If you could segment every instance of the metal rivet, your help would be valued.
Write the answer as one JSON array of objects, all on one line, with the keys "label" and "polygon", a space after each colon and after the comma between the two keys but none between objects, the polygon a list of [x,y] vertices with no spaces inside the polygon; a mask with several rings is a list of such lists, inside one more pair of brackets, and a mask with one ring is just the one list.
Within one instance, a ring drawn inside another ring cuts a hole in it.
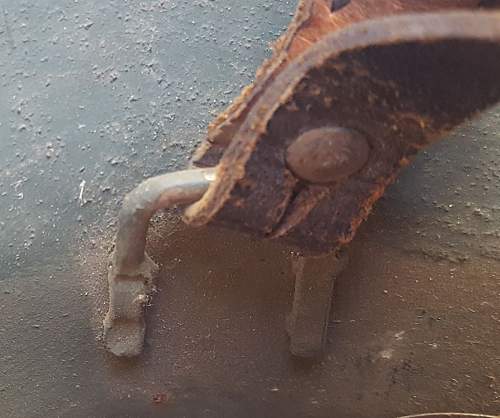
[{"label": "metal rivet", "polygon": [[364,166],[368,159],[370,150],[367,140],[358,132],[348,129],[336,127],[325,127],[307,131],[301,135],[287,148],[286,161],[291,171],[299,178],[314,183],[327,183],[334,182],[347,177],[357,172]]}]

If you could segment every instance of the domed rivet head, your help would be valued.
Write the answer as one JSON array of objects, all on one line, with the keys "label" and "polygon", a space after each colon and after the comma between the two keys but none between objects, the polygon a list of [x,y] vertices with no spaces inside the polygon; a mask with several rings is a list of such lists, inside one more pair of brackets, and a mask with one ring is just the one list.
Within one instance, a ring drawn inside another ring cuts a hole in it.
[{"label": "domed rivet head", "polygon": [[370,150],[369,144],[363,135],[353,130],[339,127],[323,127],[310,130],[300,135],[288,148],[286,152],[286,161],[289,168],[298,178],[313,183],[329,183],[341,180],[359,171],[368,161]]}]

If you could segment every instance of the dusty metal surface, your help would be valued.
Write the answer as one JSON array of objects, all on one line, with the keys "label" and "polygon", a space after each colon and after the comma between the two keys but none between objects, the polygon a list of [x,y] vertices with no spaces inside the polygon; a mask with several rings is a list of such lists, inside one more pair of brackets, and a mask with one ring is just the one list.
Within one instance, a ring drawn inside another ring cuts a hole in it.
[{"label": "dusty metal surface", "polygon": [[0,265],[0,402],[3,416],[16,418],[48,416],[75,417],[304,417],[381,418],[436,411],[473,411],[493,415],[500,411],[499,321],[500,267],[499,209],[500,109],[496,109],[452,135],[451,139],[423,153],[381,200],[350,251],[356,261],[336,283],[337,302],[332,311],[326,355],[318,364],[292,361],[283,324],[292,300],[288,253],[281,248],[218,229],[185,229],[169,215],[156,220],[150,234],[149,254],[161,267],[158,290],[147,318],[156,332],[149,335],[144,357],[135,361],[115,361],[99,345],[106,290],[106,266],[115,230],[114,220],[122,196],[144,178],[183,167],[212,112],[250,80],[270,41],[288,23],[295,3],[257,1],[242,7],[239,2],[67,2],[50,0],[25,3],[3,0],[0,24],[0,83],[4,100],[0,100]]}]

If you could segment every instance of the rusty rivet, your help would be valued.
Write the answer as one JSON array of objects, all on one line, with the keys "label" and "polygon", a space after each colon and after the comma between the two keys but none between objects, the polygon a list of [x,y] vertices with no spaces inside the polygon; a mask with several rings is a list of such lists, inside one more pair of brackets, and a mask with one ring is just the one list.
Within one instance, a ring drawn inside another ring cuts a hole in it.
[{"label": "rusty rivet", "polygon": [[348,129],[336,127],[324,127],[310,130],[302,134],[287,148],[286,161],[291,171],[299,178],[314,183],[327,183],[334,182],[347,177],[357,172],[364,166],[368,159],[370,150],[367,140],[358,132]]}]

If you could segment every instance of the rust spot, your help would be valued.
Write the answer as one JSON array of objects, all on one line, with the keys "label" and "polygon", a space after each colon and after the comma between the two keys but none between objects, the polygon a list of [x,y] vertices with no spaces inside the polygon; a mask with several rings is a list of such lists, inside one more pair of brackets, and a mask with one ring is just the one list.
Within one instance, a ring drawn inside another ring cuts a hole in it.
[{"label": "rust spot", "polygon": [[165,393],[157,393],[152,396],[152,402],[155,404],[163,404],[168,403],[171,399],[171,394],[167,392]]}]

